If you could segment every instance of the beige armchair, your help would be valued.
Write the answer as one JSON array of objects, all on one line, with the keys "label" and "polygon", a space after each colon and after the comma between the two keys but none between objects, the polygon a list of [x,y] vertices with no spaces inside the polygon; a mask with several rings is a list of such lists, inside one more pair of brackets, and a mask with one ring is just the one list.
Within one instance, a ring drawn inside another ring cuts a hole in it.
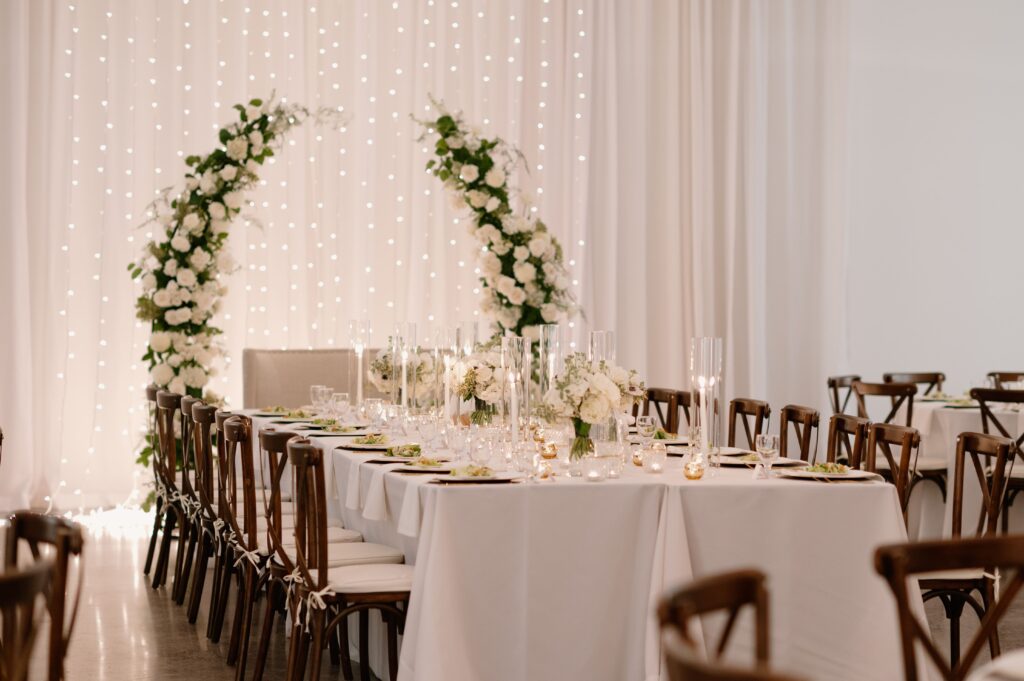
[{"label": "beige armchair", "polygon": [[[247,348],[243,352],[243,402],[245,408],[261,408],[274,405],[296,408],[310,403],[309,387],[314,384],[330,385],[336,392],[348,392],[354,402],[356,395],[356,358],[352,349],[276,350]],[[364,381],[364,397],[383,397],[364,376],[370,361],[377,355],[378,349],[366,349],[363,359]]]}]

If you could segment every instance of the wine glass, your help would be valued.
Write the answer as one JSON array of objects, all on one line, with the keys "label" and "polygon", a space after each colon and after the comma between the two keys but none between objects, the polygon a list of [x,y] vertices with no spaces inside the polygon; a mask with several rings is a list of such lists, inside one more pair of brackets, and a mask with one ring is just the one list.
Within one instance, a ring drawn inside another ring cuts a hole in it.
[{"label": "wine glass", "polygon": [[334,392],[331,397],[332,409],[335,418],[340,419],[348,415],[350,407],[350,395],[346,392]]},{"label": "wine glass", "polygon": [[755,443],[758,456],[766,478],[771,478],[771,468],[773,463],[778,456],[779,450],[779,435],[758,434],[756,437]]},{"label": "wine glass", "polygon": [[315,384],[310,386],[310,404],[314,406],[315,409],[318,406],[320,397],[320,391],[324,386],[320,384]]},{"label": "wine glass", "polygon": [[636,418],[636,424],[637,432],[642,440],[644,447],[648,446],[652,440],[656,432],[657,428],[655,417],[648,415],[643,415]]}]

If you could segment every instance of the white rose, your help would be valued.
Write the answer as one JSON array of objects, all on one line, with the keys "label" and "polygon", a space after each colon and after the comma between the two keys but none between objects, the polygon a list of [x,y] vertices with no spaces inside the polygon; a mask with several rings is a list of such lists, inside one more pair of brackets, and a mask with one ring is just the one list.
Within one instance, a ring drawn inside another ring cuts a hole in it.
[{"label": "white rose", "polygon": [[507,241],[499,239],[493,243],[490,248],[494,252],[499,255],[504,255],[511,250],[511,243]]},{"label": "white rose", "polygon": [[497,210],[501,205],[500,200],[496,197],[492,196],[485,205],[485,210],[488,212],[493,212]]},{"label": "white rose", "polygon": [[472,190],[467,193],[466,197],[471,205],[476,209],[483,208],[486,204],[489,197],[485,192],[478,190]]},{"label": "white rose", "polygon": [[513,269],[516,279],[524,284],[533,281],[536,277],[536,268],[531,263],[525,262],[518,262],[513,265]]},{"label": "white rose", "polygon": [[605,374],[598,372],[593,375],[590,381],[591,387],[603,395],[610,405],[618,405],[622,397],[621,390],[617,384]]},{"label": "white rose", "polygon": [[183,227],[191,232],[200,224],[199,216],[195,213],[189,213],[183,218],[182,225]]},{"label": "white rose", "polygon": [[238,161],[245,159],[248,154],[249,143],[246,138],[241,136],[229,140],[227,144],[227,153],[230,159]]},{"label": "white rose", "polygon": [[261,116],[261,111],[259,107],[251,106],[245,106],[246,115],[246,119],[248,122],[252,122],[257,119]]},{"label": "white rose", "polygon": [[525,301],[527,296],[525,292],[522,288],[516,288],[509,292],[507,296],[510,302],[514,305],[522,305]]},{"label": "white rose", "polygon": [[153,296],[153,303],[160,307],[169,307],[172,303],[171,293],[165,289],[159,289]]},{"label": "white rose", "polygon": [[463,182],[470,183],[475,182],[479,177],[479,167],[473,164],[467,164],[462,166],[459,174],[460,178]]},{"label": "white rose", "polygon": [[195,270],[204,271],[212,260],[212,256],[206,251],[200,248],[193,252],[189,257],[189,262]]},{"label": "white rose", "polygon": [[517,246],[514,250],[514,256],[517,261],[524,261],[529,257],[530,253],[529,249],[525,246]]},{"label": "white rose", "polygon": [[551,304],[545,304],[541,306],[541,314],[545,321],[551,323],[557,322],[561,317],[561,310],[557,305]]},{"label": "white rose", "polygon": [[145,268],[151,271],[155,271],[159,268],[160,264],[158,260],[152,255],[146,259],[145,264]]},{"label": "white rose", "polygon": [[200,181],[199,186],[200,191],[205,195],[209,195],[214,193],[216,189],[216,179],[212,172],[208,170],[203,175]]},{"label": "white rose", "polygon": [[460,212],[466,209],[467,205],[465,200],[461,193],[454,193],[449,194],[449,200],[450,206],[453,211]]},{"label": "white rose", "polygon": [[168,260],[164,265],[163,270],[164,274],[168,275],[173,277],[177,272],[178,264],[176,260]]},{"label": "white rose", "polygon": [[194,354],[194,359],[202,365],[205,366],[209,365],[213,358],[213,355],[211,351],[205,348],[197,348]]},{"label": "white rose", "polygon": [[249,134],[249,141],[253,146],[260,147],[264,144],[264,140],[263,135],[259,130],[255,130]]},{"label": "white rose", "polygon": [[236,264],[229,250],[224,249],[219,252],[216,257],[217,263],[217,269],[222,272],[227,273],[231,272],[235,268]]},{"label": "white rose", "polygon": [[244,202],[244,196],[239,192],[232,192],[225,195],[224,202],[227,206],[233,210],[240,210]]},{"label": "white rose", "polygon": [[168,350],[171,345],[171,340],[168,333],[157,331],[151,334],[149,344],[152,350],[162,353]]},{"label": "white rose", "polygon": [[219,202],[214,202],[209,205],[208,210],[210,217],[215,220],[222,220],[226,217],[227,213],[225,206]]},{"label": "white rose", "polygon": [[257,175],[260,167],[260,164],[256,161],[251,159],[245,163],[245,167],[248,172],[253,175]]},{"label": "white rose", "polygon": [[211,231],[218,234],[227,232],[227,231],[231,223],[227,220],[212,220],[211,223]]},{"label": "white rose", "polygon": [[538,257],[542,256],[547,250],[550,242],[546,232],[537,232],[537,234],[530,240],[528,245],[530,251],[533,256]]},{"label": "white rose", "polygon": [[[202,324],[205,320],[207,316],[206,313],[198,308],[192,308],[191,313],[186,316],[184,321],[188,321],[189,319],[195,324]],[[187,312],[189,308],[183,308]]]},{"label": "white rose", "polygon": [[211,310],[215,300],[214,296],[210,293],[206,291],[202,291],[194,296],[194,301],[198,309],[205,311]]},{"label": "white rose", "polygon": [[167,364],[175,368],[179,367],[183,360],[182,355],[178,354],[172,354],[167,360]]},{"label": "white rose", "polygon": [[147,292],[153,290],[156,285],[156,279],[155,275],[151,273],[147,273],[142,277],[141,282],[143,290]]},{"label": "white rose", "polygon": [[199,179],[193,176],[186,177],[185,186],[187,191],[193,191],[198,187],[199,183]]},{"label": "white rose", "polygon": [[198,282],[195,274],[191,269],[185,268],[178,271],[176,278],[179,284],[184,287],[191,288]]},{"label": "white rose", "polygon": [[237,167],[233,165],[226,165],[219,173],[221,178],[226,181],[232,181],[236,178],[237,174]]},{"label": "white rose", "polygon": [[486,275],[493,276],[501,272],[502,267],[500,259],[492,252],[488,251],[483,254],[480,259],[480,263],[481,271]]},{"label": "white rose", "polygon": [[610,379],[620,386],[628,385],[630,374],[626,369],[618,366],[611,366],[609,372]]},{"label": "white rose", "polygon": [[181,318],[181,311],[184,310],[187,316],[189,314],[187,308],[177,308],[173,309],[170,309],[166,311],[164,316],[167,323],[172,326],[178,326],[185,320]]},{"label": "white rose", "polygon": [[168,390],[176,394],[185,395],[186,389],[183,379],[179,376],[171,380],[168,386]]},{"label": "white rose", "polygon": [[173,378],[174,372],[172,368],[166,364],[161,363],[154,366],[151,370],[150,374],[153,382],[159,386],[166,386],[169,381]]},{"label": "white rose", "polygon": [[456,136],[452,136],[445,139],[447,146],[451,149],[458,149],[464,147],[464,140],[460,137]]},{"label": "white rose", "polygon": [[170,243],[172,248],[181,252],[186,252],[191,248],[191,244],[186,236],[182,234],[177,234],[172,238]]},{"label": "white rose", "polygon": [[505,173],[501,168],[493,167],[487,173],[485,177],[486,184],[494,188],[498,188],[504,185],[506,177]]},{"label": "white rose", "polygon": [[594,394],[587,397],[582,403],[580,407],[580,418],[585,422],[592,424],[602,423],[610,417],[611,405],[603,395],[599,394]]},{"label": "white rose", "polygon": [[529,219],[520,215],[509,216],[505,223],[504,222],[505,231],[512,234],[517,233],[532,231],[533,227]]}]

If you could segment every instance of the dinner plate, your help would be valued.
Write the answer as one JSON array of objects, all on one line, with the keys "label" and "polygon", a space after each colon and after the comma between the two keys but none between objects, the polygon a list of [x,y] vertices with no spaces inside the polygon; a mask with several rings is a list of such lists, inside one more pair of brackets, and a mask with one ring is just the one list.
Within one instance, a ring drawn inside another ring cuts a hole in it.
[{"label": "dinner plate", "polygon": [[392,472],[409,473],[414,473],[418,474],[427,473],[441,474],[450,472],[453,466],[447,463],[442,463],[438,466],[434,467],[426,467],[409,464],[404,464],[391,470]]},{"label": "dinner plate", "polygon": [[[732,467],[748,467],[752,468],[758,465],[759,461],[745,461],[738,457],[725,457],[720,460],[721,466]],[[807,466],[806,462],[801,460],[795,459],[782,458],[774,461],[772,465],[773,468],[780,467],[788,467]]]},{"label": "dinner plate", "polygon": [[834,473],[815,472],[804,470],[781,470],[778,476],[789,478],[800,479],[819,480],[832,482],[841,481],[859,481],[879,479],[877,474],[861,470],[852,469],[844,473]]},{"label": "dinner plate", "polygon": [[[351,442],[335,447],[338,449],[342,449],[358,451],[386,451],[389,447],[396,446],[390,443],[378,444],[365,444]],[[393,457],[397,459],[408,458],[413,458],[419,454],[408,457]]]},{"label": "dinner plate", "polygon": [[497,472],[492,477],[470,476],[457,476],[452,474],[440,475],[433,481],[442,484],[497,484],[514,482],[524,477],[522,473],[510,472]]},{"label": "dinner plate", "polygon": [[684,445],[688,444],[688,438],[684,437],[676,437],[678,438],[660,439],[655,438],[651,441],[663,444],[666,446],[677,446]]},{"label": "dinner plate", "polygon": [[719,455],[726,457],[732,457],[755,453],[751,450],[732,447],[724,446],[719,449]]}]

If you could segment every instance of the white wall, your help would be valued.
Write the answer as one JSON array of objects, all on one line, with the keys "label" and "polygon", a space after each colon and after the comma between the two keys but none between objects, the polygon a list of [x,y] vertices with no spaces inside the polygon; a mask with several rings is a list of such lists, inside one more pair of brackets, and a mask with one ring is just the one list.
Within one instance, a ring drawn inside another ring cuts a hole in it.
[{"label": "white wall", "polygon": [[1012,1],[922,0],[858,0],[851,4],[851,41],[849,141],[849,364],[843,368],[874,377],[887,370],[943,370],[954,390],[967,388],[991,370],[1024,369],[1024,316],[1021,309],[1024,272],[1024,47],[1019,31],[1024,22],[1024,3]]}]

